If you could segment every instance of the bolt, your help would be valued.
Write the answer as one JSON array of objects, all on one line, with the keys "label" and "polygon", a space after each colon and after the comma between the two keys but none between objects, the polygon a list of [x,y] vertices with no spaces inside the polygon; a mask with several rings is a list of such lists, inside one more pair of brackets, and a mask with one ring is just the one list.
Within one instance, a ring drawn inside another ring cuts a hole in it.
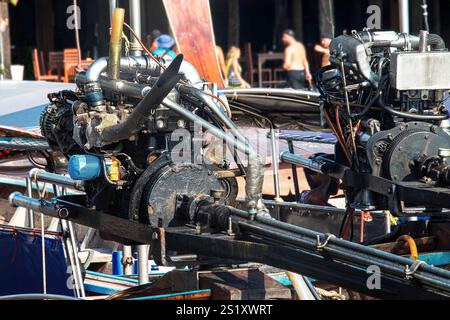
[{"label": "bolt", "polygon": [[195,233],[196,235],[200,235],[201,233],[201,227],[199,223],[197,223],[195,227]]},{"label": "bolt", "polygon": [[58,210],[58,217],[62,219],[67,219],[69,216],[69,211],[68,209],[63,207]]},{"label": "bolt", "polygon": [[157,232],[153,232],[152,235],[152,240],[158,240],[159,237]]},{"label": "bolt", "polygon": [[165,127],[165,122],[162,120],[157,120],[156,123],[156,127],[159,129],[161,129]]},{"label": "bolt", "polygon": [[234,235],[232,225],[232,221],[231,217],[228,217],[228,221],[227,234],[228,236],[232,236]]}]

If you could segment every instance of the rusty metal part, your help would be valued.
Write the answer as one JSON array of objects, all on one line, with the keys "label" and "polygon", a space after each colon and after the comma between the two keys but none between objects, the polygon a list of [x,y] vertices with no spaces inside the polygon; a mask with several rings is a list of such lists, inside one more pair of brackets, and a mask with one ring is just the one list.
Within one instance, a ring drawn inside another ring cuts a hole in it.
[{"label": "rusty metal part", "polygon": [[124,22],[125,14],[125,10],[121,8],[115,8],[114,11],[111,34],[109,51],[108,72],[108,78],[111,80],[118,80],[120,71],[120,61],[122,45],[122,38]]}]

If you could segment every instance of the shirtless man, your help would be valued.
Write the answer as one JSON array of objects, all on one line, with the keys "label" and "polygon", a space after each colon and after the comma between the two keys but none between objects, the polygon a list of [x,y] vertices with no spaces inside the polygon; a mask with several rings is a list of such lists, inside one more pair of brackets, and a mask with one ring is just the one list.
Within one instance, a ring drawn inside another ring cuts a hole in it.
[{"label": "shirtless man", "polygon": [[330,52],[329,48],[331,41],[331,39],[327,37],[322,37],[320,46],[318,43],[314,48],[314,50],[319,53],[322,54],[322,62],[321,66],[324,67],[329,65],[330,64],[329,60],[330,56]]},{"label": "shirtless man", "polygon": [[304,89],[306,86],[306,82],[307,80],[311,86],[312,77],[310,71],[305,48],[303,44],[297,41],[296,41],[294,32],[289,29],[284,31],[282,37],[282,41],[286,48],[284,54],[284,63],[283,67],[287,73],[287,86],[296,89]]}]

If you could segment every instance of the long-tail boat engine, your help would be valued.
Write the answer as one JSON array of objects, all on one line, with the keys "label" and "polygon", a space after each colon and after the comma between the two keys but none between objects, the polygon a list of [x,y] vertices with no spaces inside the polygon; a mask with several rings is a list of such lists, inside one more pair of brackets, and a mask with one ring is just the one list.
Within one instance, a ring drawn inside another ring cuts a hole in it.
[{"label": "long-tail boat engine", "polygon": [[[445,102],[450,85],[450,55],[441,36],[422,31],[419,36],[393,32],[367,30],[349,35],[339,36],[330,43],[330,66],[324,67],[319,74],[318,85],[322,95],[322,112],[324,120],[337,136],[336,160],[341,164],[350,167],[353,172],[359,172],[359,177],[347,175],[347,197],[352,207],[365,210],[382,209],[389,209],[395,213],[402,211],[402,205],[423,206],[425,201],[427,205],[448,207],[448,200],[440,201],[433,195],[425,196],[419,191],[430,190],[447,192],[450,181],[448,156],[450,149],[450,138],[440,125],[449,117]],[[396,195],[395,184],[411,187],[409,197],[417,199],[415,203],[408,200],[400,204],[392,202],[387,189],[393,188],[390,193]],[[362,179],[364,173],[368,179]]]},{"label": "long-tail boat engine", "polygon": [[[62,152],[69,160],[69,172],[72,179],[82,181],[88,207],[121,217],[161,227],[175,226],[179,220],[184,225],[194,217],[185,217],[186,207],[193,198],[196,202],[214,195],[214,201],[227,205],[233,204],[237,194],[236,178],[226,161],[219,161],[206,157],[204,149],[207,144],[203,134],[206,130],[225,144],[235,144],[237,149],[249,154],[249,164],[246,171],[248,210],[259,211],[264,210],[261,199],[263,167],[258,158],[231,121],[226,97],[214,93],[206,87],[195,68],[179,55],[169,65],[149,55],[140,54],[120,57],[123,22],[123,14],[120,10],[115,13],[112,31],[109,57],[97,59],[86,72],[79,73],[76,78],[77,90],[49,94],[50,103],[43,112],[41,118],[41,131],[54,149]],[[233,135],[225,134],[228,129]]]}]

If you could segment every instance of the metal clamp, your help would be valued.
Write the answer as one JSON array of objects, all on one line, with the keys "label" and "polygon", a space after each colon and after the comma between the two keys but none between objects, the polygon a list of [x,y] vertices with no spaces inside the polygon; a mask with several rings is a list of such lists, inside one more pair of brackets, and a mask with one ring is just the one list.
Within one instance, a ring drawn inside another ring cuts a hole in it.
[{"label": "metal clamp", "polygon": [[319,251],[320,251],[326,247],[331,238],[336,238],[336,236],[328,233],[324,235],[327,236],[327,237],[323,243],[321,243],[319,234],[318,236],[317,234],[317,245],[316,249]]},{"label": "metal clamp", "polygon": [[417,271],[420,266],[426,264],[426,262],[419,260],[415,260],[412,264],[411,266],[406,266],[405,271],[405,275],[406,279],[410,279],[413,278],[414,273]]}]

